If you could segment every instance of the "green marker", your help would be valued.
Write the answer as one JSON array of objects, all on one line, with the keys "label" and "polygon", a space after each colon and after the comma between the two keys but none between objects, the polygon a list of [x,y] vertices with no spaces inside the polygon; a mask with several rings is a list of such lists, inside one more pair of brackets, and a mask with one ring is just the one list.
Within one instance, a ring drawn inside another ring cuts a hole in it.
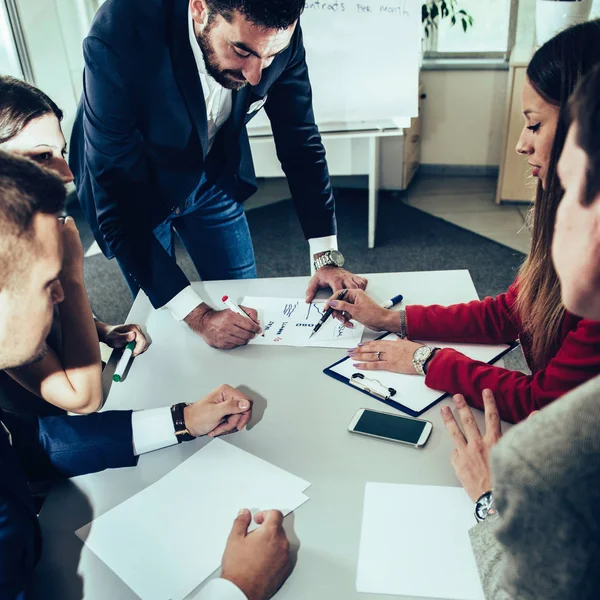
[{"label": "green marker", "polygon": [[132,357],[136,343],[133,341],[127,344],[123,353],[118,363],[114,374],[113,375],[113,382],[120,382],[129,362]]}]

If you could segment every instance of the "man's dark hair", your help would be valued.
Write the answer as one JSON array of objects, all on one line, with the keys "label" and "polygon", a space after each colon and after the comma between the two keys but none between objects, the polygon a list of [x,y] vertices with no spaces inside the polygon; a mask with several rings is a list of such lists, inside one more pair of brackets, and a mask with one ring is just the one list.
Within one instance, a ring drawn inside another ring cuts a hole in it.
[{"label": "man's dark hair", "polygon": [[587,205],[591,204],[600,192],[600,64],[580,82],[570,101],[570,112],[572,120],[577,123],[577,137],[576,142],[587,155],[588,163],[583,203]]},{"label": "man's dark hair", "polygon": [[229,22],[232,20],[234,11],[238,11],[249,21],[259,27],[266,29],[286,29],[299,18],[305,7],[305,0],[205,0],[211,13],[219,14]]},{"label": "man's dark hair", "polygon": [[0,144],[5,143],[20,133],[27,124],[33,120],[47,114],[54,114],[60,122],[63,117],[63,113],[58,107],[44,92],[25,82],[10,76],[0,76]]},{"label": "man's dark hair", "polygon": [[36,214],[57,214],[63,210],[66,196],[65,186],[59,177],[47,170],[43,169],[30,160],[0,151],[0,288],[4,286],[14,273],[22,271],[27,265],[21,254],[23,240],[29,241],[34,237],[33,222]]}]

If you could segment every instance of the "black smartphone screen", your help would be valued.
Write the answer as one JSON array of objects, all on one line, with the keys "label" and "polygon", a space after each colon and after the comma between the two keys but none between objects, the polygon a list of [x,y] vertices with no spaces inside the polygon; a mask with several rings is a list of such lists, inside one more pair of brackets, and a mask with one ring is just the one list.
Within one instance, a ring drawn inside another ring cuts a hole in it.
[{"label": "black smartphone screen", "polygon": [[417,443],[421,435],[426,424],[425,422],[404,417],[391,415],[365,410],[354,428],[355,431],[375,435],[413,444]]}]

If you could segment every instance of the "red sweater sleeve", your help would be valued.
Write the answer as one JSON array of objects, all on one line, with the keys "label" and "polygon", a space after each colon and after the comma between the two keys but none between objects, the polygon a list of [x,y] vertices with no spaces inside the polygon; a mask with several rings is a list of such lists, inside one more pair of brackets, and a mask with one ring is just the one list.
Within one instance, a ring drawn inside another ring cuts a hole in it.
[{"label": "red sweater sleeve", "polygon": [[567,335],[559,351],[546,368],[532,375],[527,375],[486,364],[472,359],[452,349],[439,350],[428,366],[425,382],[428,387],[453,394],[460,393],[464,395],[470,405],[482,409],[483,405],[481,396],[483,389],[490,388],[495,394],[501,418],[510,422],[517,422],[527,417],[531,412],[542,408],[554,400],[600,373],[600,322],[581,320],[575,329]]},{"label": "red sweater sleeve", "polygon": [[412,340],[432,340],[487,344],[500,343],[512,343],[518,338],[520,324],[513,308],[517,295],[517,286],[514,282],[507,292],[494,298],[488,297],[483,300],[449,306],[432,305],[428,306],[411,305],[406,308],[406,324],[408,337]]}]

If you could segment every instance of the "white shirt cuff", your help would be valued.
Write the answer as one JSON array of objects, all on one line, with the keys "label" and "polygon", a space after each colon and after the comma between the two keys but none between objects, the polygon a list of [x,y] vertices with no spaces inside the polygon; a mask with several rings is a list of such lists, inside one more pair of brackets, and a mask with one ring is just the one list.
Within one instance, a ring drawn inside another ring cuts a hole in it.
[{"label": "white shirt cuff", "polygon": [[313,255],[319,253],[331,250],[338,250],[338,246],[337,235],[333,235],[316,238],[312,238],[308,240],[309,244],[310,256],[311,276],[315,273]]},{"label": "white shirt cuff", "polygon": [[176,444],[177,440],[174,430],[170,407],[164,407],[162,408],[133,411],[132,418],[133,448],[135,455],[139,455]]},{"label": "white shirt cuff", "polygon": [[181,321],[187,317],[191,312],[203,302],[203,300],[193,289],[191,284],[182,290],[165,305],[171,312],[176,320]]},{"label": "white shirt cuff", "polygon": [[246,595],[234,584],[228,580],[219,578],[210,581],[195,595],[189,597],[189,600],[247,600]]}]

